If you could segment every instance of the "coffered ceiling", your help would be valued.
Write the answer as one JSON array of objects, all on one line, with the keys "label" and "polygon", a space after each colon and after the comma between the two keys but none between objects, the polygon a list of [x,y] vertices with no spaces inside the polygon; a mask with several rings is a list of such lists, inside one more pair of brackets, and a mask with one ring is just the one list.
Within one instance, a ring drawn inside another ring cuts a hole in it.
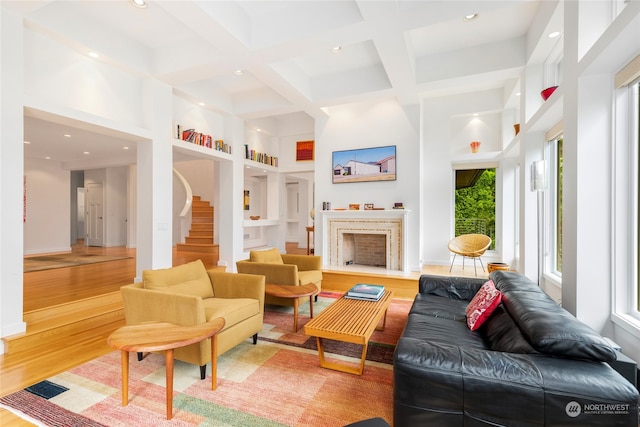
[{"label": "coffered ceiling", "polygon": [[[49,35],[83,53],[95,52],[100,55],[98,59],[144,76],[151,76],[172,86],[178,95],[204,104],[218,112],[236,115],[248,121],[303,113],[313,118],[324,116],[323,107],[378,98],[397,98],[402,105],[417,104],[421,98],[506,87],[518,78],[526,59],[526,36],[541,0],[480,1],[370,1],[241,1],[148,0],[147,8],[137,8],[128,0],[86,1],[2,1],[3,5],[23,14],[27,28]],[[35,132],[31,126],[46,127],[46,121],[35,118],[26,122],[25,139],[35,138],[44,131]],[[463,17],[478,13],[477,19],[466,21]],[[114,147],[114,157],[122,148],[124,142]],[[97,131],[97,144],[102,133]]]}]

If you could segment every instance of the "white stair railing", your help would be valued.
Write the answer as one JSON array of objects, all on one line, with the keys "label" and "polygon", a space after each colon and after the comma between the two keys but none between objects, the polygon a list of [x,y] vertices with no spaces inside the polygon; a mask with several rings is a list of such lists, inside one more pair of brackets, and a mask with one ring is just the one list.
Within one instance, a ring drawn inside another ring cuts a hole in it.
[{"label": "white stair railing", "polygon": [[187,217],[191,209],[192,205],[193,195],[192,190],[187,180],[173,167],[173,172],[180,181],[185,189],[186,195],[185,204],[182,210],[179,215],[180,219],[180,242],[183,242],[185,238],[188,234],[188,231],[191,225],[191,218]]}]

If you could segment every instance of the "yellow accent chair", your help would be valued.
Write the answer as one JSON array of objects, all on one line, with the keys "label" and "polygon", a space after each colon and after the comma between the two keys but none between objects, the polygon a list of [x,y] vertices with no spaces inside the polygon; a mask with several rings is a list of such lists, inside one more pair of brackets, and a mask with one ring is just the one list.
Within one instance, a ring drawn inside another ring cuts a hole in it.
[{"label": "yellow accent chair", "polygon": [[[312,283],[318,288],[318,294],[321,290],[322,276],[322,260],[321,256],[289,254],[281,254],[276,248],[266,250],[251,250],[249,259],[237,261],[236,265],[238,273],[260,275],[264,276],[267,283],[297,286]],[[266,296],[265,303],[273,305],[286,306],[294,306],[294,299]],[[298,303],[303,303],[309,299],[301,296]]]},{"label": "yellow accent chair", "polygon": [[484,268],[481,257],[491,245],[492,239],[488,236],[481,234],[463,234],[465,235],[460,235],[451,240],[448,245],[449,250],[454,253],[454,256],[451,264],[450,273],[457,254],[463,256],[463,270],[464,268],[464,260],[466,257],[474,259],[474,270],[477,277],[476,259],[479,259],[484,272]]},{"label": "yellow accent chair", "polygon": [[[230,273],[213,270],[207,270],[200,259],[189,263],[171,268],[154,270],[143,270],[142,281],[121,288],[126,322],[127,325],[135,325],[147,322],[167,322],[182,326],[198,325],[219,317],[225,318],[225,327],[217,334],[218,356],[250,337],[257,343],[258,332],[262,329],[264,308],[265,280],[263,276]],[[207,364],[211,359],[211,345],[208,339],[202,342],[176,349],[174,355],[175,359],[200,366],[201,379],[205,378]],[[142,360],[142,355],[138,353],[138,359]]]}]

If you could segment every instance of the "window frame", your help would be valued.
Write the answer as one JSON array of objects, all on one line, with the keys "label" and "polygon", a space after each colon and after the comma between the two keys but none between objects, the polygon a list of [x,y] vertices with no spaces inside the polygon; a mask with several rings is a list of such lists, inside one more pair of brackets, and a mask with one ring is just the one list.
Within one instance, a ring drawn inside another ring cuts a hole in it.
[{"label": "window frame", "polygon": [[559,144],[562,144],[563,134],[560,133],[547,142],[546,156],[549,164],[549,191],[547,192],[546,205],[548,208],[545,214],[545,234],[548,245],[545,249],[545,253],[544,274],[553,278],[556,282],[561,283],[562,279],[562,271],[557,269],[558,259],[558,242],[562,240],[561,231],[561,220],[562,220],[558,198],[562,190],[562,182],[558,175],[558,167],[559,163],[558,148]]},{"label": "window frame", "polygon": [[612,321],[634,336],[640,339],[640,311],[638,307],[640,276],[638,264],[640,240],[640,84],[640,78],[636,78],[632,83],[618,87],[615,93],[615,134],[612,161],[613,200],[612,198],[613,237],[611,256],[612,274]]},{"label": "window frame", "polygon": [[495,235],[492,244],[493,247],[489,248],[486,252],[486,256],[490,258],[502,253],[501,244],[502,231],[499,225],[500,223],[500,204],[499,197],[501,186],[501,165],[493,162],[486,162],[488,163],[468,164],[456,164],[452,169],[453,186],[452,191],[452,209],[453,217],[451,234],[451,238],[455,237],[456,223],[456,213],[455,209],[456,201],[456,191],[455,184],[456,174],[458,170],[482,169],[495,169],[495,174],[494,191],[495,197],[494,201],[495,217],[494,231]]}]

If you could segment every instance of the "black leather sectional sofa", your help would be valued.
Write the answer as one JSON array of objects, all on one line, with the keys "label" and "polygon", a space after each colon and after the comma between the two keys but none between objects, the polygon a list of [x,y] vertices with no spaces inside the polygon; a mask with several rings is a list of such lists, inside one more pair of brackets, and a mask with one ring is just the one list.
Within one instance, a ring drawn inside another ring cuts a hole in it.
[{"label": "black leather sectional sofa", "polygon": [[470,331],[466,323],[465,308],[486,279],[430,276],[424,274],[419,280],[419,292],[411,309],[405,328],[396,348],[394,359],[394,423],[395,427],[426,426],[638,426],[638,390],[606,363],[616,359],[616,352],[600,335],[560,307],[535,284],[522,275],[513,272],[495,271],[489,275],[502,295],[502,303],[477,331]]}]

